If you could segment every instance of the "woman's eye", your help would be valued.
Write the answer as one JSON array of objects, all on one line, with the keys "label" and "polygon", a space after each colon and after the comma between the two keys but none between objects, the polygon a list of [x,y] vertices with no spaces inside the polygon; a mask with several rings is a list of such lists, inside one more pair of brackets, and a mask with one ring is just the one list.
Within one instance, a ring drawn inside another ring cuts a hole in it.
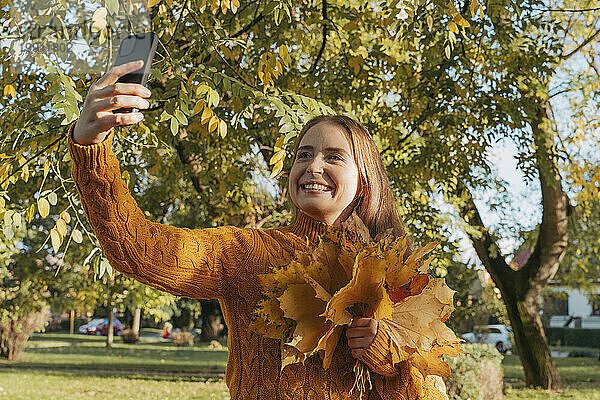
[{"label": "woman's eye", "polygon": [[298,154],[297,158],[305,158],[310,156],[310,153],[306,152],[303,152]]},{"label": "woman's eye", "polygon": [[339,161],[343,161],[343,158],[340,156],[333,154],[335,155],[330,155],[330,158],[333,158]]}]

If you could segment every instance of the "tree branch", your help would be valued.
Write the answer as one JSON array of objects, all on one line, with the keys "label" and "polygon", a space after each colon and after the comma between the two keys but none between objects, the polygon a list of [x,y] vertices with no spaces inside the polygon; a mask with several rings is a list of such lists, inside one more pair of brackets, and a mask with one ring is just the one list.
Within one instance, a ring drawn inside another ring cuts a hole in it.
[{"label": "tree branch", "polygon": [[597,37],[600,35],[600,30],[599,28],[596,32],[585,40],[573,50],[566,55],[562,55],[561,58],[566,60],[578,52],[584,47],[591,42]]},{"label": "tree branch", "polygon": [[[53,141],[35,154],[25,160],[25,162],[15,169],[0,183],[0,187],[6,183],[10,178],[19,172],[23,169],[26,164],[27,166],[31,160],[37,159],[47,150],[57,143],[67,138],[67,135],[62,135]],[[67,132],[68,134],[68,129]]]},{"label": "tree branch", "polygon": [[469,189],[462,181],[459,181],[455,194],[460,203],[456,205],[460,216],[471,226],[479,229],[481,236],[466,232],[479,258],[500,290],[504,293],[504,288],[500,286],[506,283],[517,284],[518,281],[517,276],[518,272],[510,268],[500,251],[495,239],[490,235],[489,231],[485,226]]},{"label": "tree branch", "polygon": [[573,9],[531,9],[532,11],[551,12],[560,12],[579,13],[595,11],[599,11],[600,7],[595,7],[597,8],[593,8]]},{"label": "tree branch", "polygon": [[545,100],[540,102],[538,113],[531,125],[534,139],[537,149],[537,166],[542,196],[542,220],[538,237],[533,252],[522,269],[527,275],[531,284],[540,287],[545,286],[556,273],[566,249],[567,241],[567,231],[569,208],[569,199],[562,189],[561,178],[559,173],[553,148],[553,140],[544,129],[544,122],[550,118],[549,101]]},{"label": "tree branch", "polygon": [[253,19],[250,23],[237,32],[232,35],[231,38],[236,38],[247,32],[259,22],[264,18],[264,16],[261,12],[257,17]]},{"label": "tree branch", "polygon": [[174,38],[178,28],[180,25],[188,6],[188,1],[186,0],[183,4],[183,5],[180,16],[178,19],[174,29],[172,33],[171,32],[171,36],[165,45],[165,47],[169,47],[168,46]]},{"label": "tree branch", "polygon": [[327,21],[328,20],[327,15],[327,0],[322,0],[322,16],[324,21],[323,30],[322,37],[323,35],[321,47],[317,56],[313,64],[309,70],[309,73],[313,73],[316,69],[318,63],[325,49],[328,30]]}]

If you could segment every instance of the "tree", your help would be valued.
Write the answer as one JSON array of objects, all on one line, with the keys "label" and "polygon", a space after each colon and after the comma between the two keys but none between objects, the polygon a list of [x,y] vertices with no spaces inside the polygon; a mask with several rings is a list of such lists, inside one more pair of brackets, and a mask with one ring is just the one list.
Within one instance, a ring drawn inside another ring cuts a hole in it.
[{"label": "tree", "polygon": [[[155,98],[143,124],[121,130],[114,143],[126,183],[141,208],[155,221],[192,228],[229,224],[264,227],[286,221],[286,172],[292,162],[287,156],[301,125],[313,114],[345,112],[366,123],[378,143],[400,205],[417,241],[442,237],[435,268],[441,276],[457,255],[457,244],[449,238],[455,226],[464,230],[503,296],[529,385],[555,388],[561,386],[539,322],[537,296],[556,271],[565,248],[569,205],[564,188],[592,194],[595,180],[587,180],[582,158],[567,159],[552,118],[552,99],[562,90],[552,88],[559,68],[567,74],[566,87],[583,93],[577,107],[594,99],[592,86],[578,84],[594,78],[594,42],[599,27],[594,13],[548,13],[545,2],[405,2],[343,1],[196,2],[150,1],[151,24],[161,41],[149,84]],[[57,193],[77,211],[80,206],[68,172],[69,162],[64,136],[54,135],[78,116],[78,107],[90,84],[98,78],[98,74],[65,74],[81,60],[57,68],[41,53],[20,75],[15,72],[4,49],[0,80],[4,87],[1,129],[7,133],[0,150],[7,158],[0,168],[0,184],[10,202],[10,209],[23,214],[60,215],[61,207],[47,205],[50,193]],[[540,186],[543,214],[539,238],[532,258],[520,272],[511,269],[497,242],[506,231],[486,227],[475,202],[480,193],[506,190],[505,184],[496,178],[487,153],[497,141],[513,141],[518,149],[519,165],[526,177]],[[58,1],[49,5],[65,24],[66,35],[79,34],[96,45],[115,36],[118,2],[106,1],[106,12],[93,15],[89,5],[79,24],[68,20],[64,6]],[[67,243],[80,228],[92,245],[97,243],[84,221],[58,223],[45,227],[54,251],[67,253]],[[7,31],[29,39],[31,20],[45,26],[42,18],[14,14]],[[266,177],[267,165],[278,181],[273,199],[256,183]],[[568,62],[577,55],[591,60],[582,80]],[[11,185],[30,178],[36,190],[15,192]],[[444,199],[458,208],[459,220],[438,204]],[[578,1],[561,3],[563,8],[580,8]],[[578,133],[586,139],[591,135],[585,127]]]},{"label": "tree", "polygon": [[[38,297],[42,287],[35,281],[21,281],[15,271],[16,267],[12,258],[20,251],[9,241],[3,239],[0,243],[0,351],[0,357],[10,361],[18,359],[29,337],[34,331],[42,326],[48,316],[48,310],[45,302]],[[17,233],[18,237],[23,236],[24,230],[20,228]]]},{"label": "tree", "polygon": [[39,233],[31,230],[26,230],[24,225],[12,224],[15,236],[11,239],[19,239],[21,245],[19,249],[3,235],[0,242],[1,253],[0,274],[0,357],[12,362],[19,359],[27,341],[34,331],[44,327],[49,317],[51,307],[57,305],[57,299],[62,298],[65,293],[58,282],[53,278],[57,265],[52,263],[50,259],[45,258],[30,251],[31,247]]},{"label": "tree", "polygon": [[[104,307],[108,321],[106,346],[111,347],[114,339],[113,335],[114,309],[122,313],[128,308],[132,310],[139,310],[143,307],[146,313],[153,316],[159,320],[169,320],[171,316],[179,311],[176,303],[177,297],[142,284],[113,270],[107,260],[102,257],[101,251],[96,248],[84,259],[83,266],[76,265],[78,269],[89,269],[86,279],[87,290],[75,287],[76,290],[87,292],[87,296],[93,296],[95,301],[94,305]],[[137,323],[137,334],[139,334],[140,312],[134,321],[134,327]]]}]

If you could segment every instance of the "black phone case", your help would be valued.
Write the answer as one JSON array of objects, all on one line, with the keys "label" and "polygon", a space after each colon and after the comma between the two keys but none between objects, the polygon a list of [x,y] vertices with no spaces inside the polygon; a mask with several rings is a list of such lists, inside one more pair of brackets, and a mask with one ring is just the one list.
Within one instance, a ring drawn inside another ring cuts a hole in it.
[{"label": "black phone case", "polygon": [[[136,83],[146,85],[149,74],[152,61],[154,56],[158,41],[158,37],[152,31],[135,35],[130,35],[121,42],[117,56],[115,60],[114,67],[119,65],[138,60],[144,60],[144,64],[142,68],[127,74],[119,78],[116,82],[129,83]],[[138,108],[121,108],[113,111],[113,113],[122,113],[139,112]]]}]

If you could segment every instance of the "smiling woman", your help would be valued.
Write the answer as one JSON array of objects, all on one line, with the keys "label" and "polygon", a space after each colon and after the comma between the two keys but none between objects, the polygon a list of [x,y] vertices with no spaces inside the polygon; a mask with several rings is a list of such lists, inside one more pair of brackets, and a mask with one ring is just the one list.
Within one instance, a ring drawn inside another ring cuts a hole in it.
[{"label": "smiling woman", "polygon": [[68,137],[73,169],[72,174],[88,219],[112,267],[124,274],[163,291],[190,298],[219,299],[229,331],[226,381],[233,399],[290,399],[303,398],[356,399],[358,394],[349,395],[354,382],[354,358],[359,358],[373,373],[373,388],[366,393],[368,399],[447,399],[441,378],[431,375],[424,376],[407,362],[395,364],[388,357],[391,337],[370,318],[355,318],[346,330],[347,340],[340,340],[328,370],[324,370],[318,353],[301,363],[291,364],[282,369],[282,341],[265,337],[248,329],[262,289],[257,276],[290,263],[297,251],[306,251],[309,242],[316,243],[330,225],[340,223],[355,210],[373,235],[390,228],[399,236],[405,233],[394,205],[394,199],[377,149],[367,130],[360,124],[345,116],[323,116],[309,121],[303,129],[298,140],[290,182],[291,202],[297,210],[291,225],[265,230],[227,226],[203,229],[183,229],[147,221],[121,177],[118,161],[111,148],[115,126],[135,124],[141,120],[141,116],[114,114],[109,110],[120,107],[146,108],[147,93],[141,85],[116,83],[117,79],[135,66],[125,64],[111,70],[94,84],[84,103],[80,120],[72,126]]},{"label": "smiling woman", "polygon": [[[375,237],[379,233],[391,228],[397,237],[405,235],[406,231],[395,205],[395,201],[384,166],[375,143],[367,129],[363,125],[349,117],[341,115],[324,115],[313,118],[305,124],[296,141],[294,162],[291,169],[289,183],[290,197],[296,214],[300,210],[312,217],[329,224],[340,225],[354,210],[369,229],[371,236]],[[306,186],[311,184],[324,185],[326,188]]]},{"label": "smiling woman", "polygon": [[331,225],[338,225],[351,213],[356,197],[359,181],[359,174],[350,146],[341,127],[323,122],[312,127],[304,136],[296,153],[296,157],[290,172],[289,189],[291,200],[295,206],[310,216]]}]

